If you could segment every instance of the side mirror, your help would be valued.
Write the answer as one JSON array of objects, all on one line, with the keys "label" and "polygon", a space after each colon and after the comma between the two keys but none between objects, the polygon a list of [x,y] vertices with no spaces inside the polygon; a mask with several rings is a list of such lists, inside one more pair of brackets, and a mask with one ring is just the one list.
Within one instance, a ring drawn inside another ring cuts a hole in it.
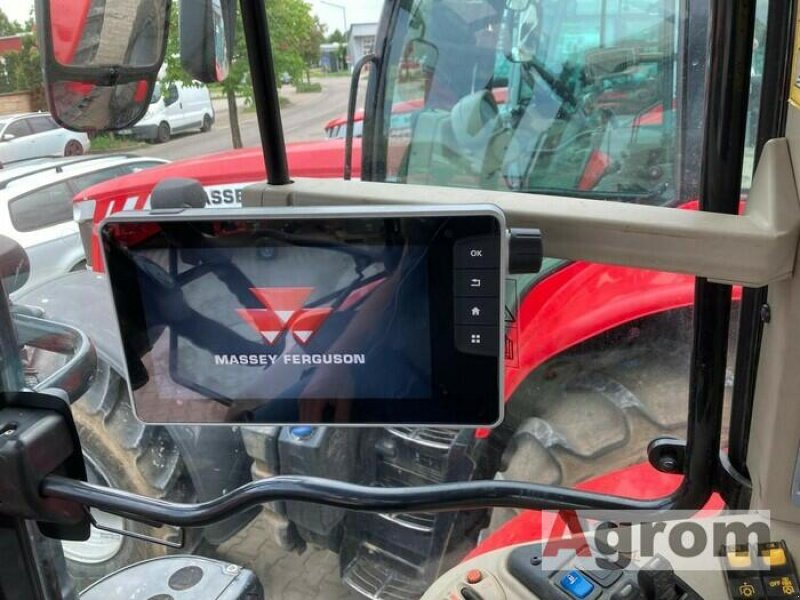
[{"label": "side mirror", "polygon": [[2,141],[10,141],[16,138],[15,134],[7,133],[2,135]]},{"label": "side mirror", "polygon": [[56,120],[67,128],[80,131],[97,131],[123,129],[138,121],[146,112],[166,47],[170,0],[116,0],[99,3],[88,0],[36,0],[36,17],[49,106]]},{"label": "side mirror", "polygon": [[25,251],[17,242],[6,236],[0,234],[0,277],[5,293],[9,294],[21,288],[28,281],[30,269],[30,265],[28,257]]},{"label": "side mirror", "polygon": [[220,82],[226,78],[228,74],[234,39],[236,12],[236,0],[181,0],[179,24],[181,62],[184,69],[196,80],[206,83]]}]

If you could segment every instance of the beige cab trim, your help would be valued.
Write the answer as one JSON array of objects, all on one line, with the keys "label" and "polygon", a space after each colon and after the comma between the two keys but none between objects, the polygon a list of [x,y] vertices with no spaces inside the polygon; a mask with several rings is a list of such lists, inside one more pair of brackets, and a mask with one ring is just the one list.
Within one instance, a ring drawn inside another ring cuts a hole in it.
[{"label": "beige cab trim", "polygon": [[482,190],[410,185],[390,185],[365,182],[301,179],[287,186],[254,185],[244,189],[243,202],[244,207],[298,205],[367,204],[459,204],[484,203],[489,199],[504,211],[510,227],[535,227],[542,231],[546,256],[699,275],[715,281],[758,287],[791,277],[800,231],[800,202],[791,169],[792,162],[787,141],[777,138],[765,146],[744,213],[738,216],[566,197],[494,191],[490,197]]}]

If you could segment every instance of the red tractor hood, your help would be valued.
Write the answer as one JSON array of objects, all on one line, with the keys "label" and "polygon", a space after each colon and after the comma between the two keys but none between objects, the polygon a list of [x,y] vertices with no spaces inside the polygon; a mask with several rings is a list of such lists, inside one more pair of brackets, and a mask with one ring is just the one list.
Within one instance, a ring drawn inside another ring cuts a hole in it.
[{"label": "red tractor hood", "polygon": [[[92,199],[99,201],[139,192],[144,189],[150,190],[163,179],[173,177],[186,177],[195,178],[205,185],[265,181],[266,175],[262,151],[258,146],[206,155],[196,158],[182,160],[110,180],[90,187],[77,195],[73,201]],[[291,174],[303,177],[326,178],[339,178],[343,175],[344,153],[344,140],[324,140],[295,143],[287,146],[287,157]],[[358,138],[353,145],[353,176],[360,176],[361,143]]]},{"label": "red tractor hood", "polygon": [[[206,188],[209,208],[230,208],[240,206],[242,189],[248,185],[265,180],[266,174],[262,151],[260,147],[244,148],[174,162],[110,180],[85,189],[74,198],[73,202],[93,201],[93,228],[91,238],[90,262],[94,270],[103,271],[96,226],[110,214],[124,210],[139,210],[149,207],[149,200],[152,189],[161,181],[173,177],[195,178]],[[328,140],[295,143],[287,146],[287,156],[290,172],[293,176],[316,178],[339,178],[343,177],[344,157],[344,139],[332,139]],[[361,139],[353,139],[353,177],[360,178],[361,152]]]}]

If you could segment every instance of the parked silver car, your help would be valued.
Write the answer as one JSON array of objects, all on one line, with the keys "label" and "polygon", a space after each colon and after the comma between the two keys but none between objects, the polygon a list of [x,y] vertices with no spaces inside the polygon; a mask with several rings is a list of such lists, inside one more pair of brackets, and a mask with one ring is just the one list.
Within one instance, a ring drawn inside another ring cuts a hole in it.
[{"label": "parked silver car", "polygon": [[85,133],[75,132],[60,127],[48,113],[27,113],[0,116],[0,162],[4,164],[37,157],[51,156],[74,156],[86,153],[90,146],[89,138]]},{"label": "parked silver car", "polygon": [[35,159],[17,163],[0,169],[0,233],[18,242],[27,252],[30,262],[30,273],[26,288],[58,275],[84,267],[85,259],[77,224],[73,219],[72,198],[83,189],[110,179],[168,162],[160,159],[126,155],[104,155],[79,157]]}]

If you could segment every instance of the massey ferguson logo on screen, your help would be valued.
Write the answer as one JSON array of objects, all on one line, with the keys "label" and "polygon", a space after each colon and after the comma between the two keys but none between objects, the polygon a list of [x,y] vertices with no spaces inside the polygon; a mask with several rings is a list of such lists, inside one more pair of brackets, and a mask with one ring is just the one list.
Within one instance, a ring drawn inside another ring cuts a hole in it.
[{"label": "massey ferguson logo on screen", "polygon": [[313,291],[313,288],[303,287],[295,288],[251,288],[251,292],[255,295],[265,308],[253,309],[237,309],[238,314],[258,332],[262,335],[267,344],[272,345],[281,334],[288,329],[300,345],[304,345],[322,324],[332,311],[331,307],[321,308],[303,308],[304,304]]},{"label": "massey ferguson logo on screen", "polygon": [[[260,334],[266,345],[272,346],[289,332],[300,346],[305,346],[322,325],[333,310],[331,307],[311,308],[303,307],[313,291],[311,287],[292,287],[290,288],[254,288],[250,290],[264,307],[252,309],[247,308],[237,309],[239,316]],[[310,354],[298,353],[268,354],[231,354],[215,355],[215,365],[272,365],[278,362],[291,365],[362,365],[366,363],[364,354],[318,353]]]}]

